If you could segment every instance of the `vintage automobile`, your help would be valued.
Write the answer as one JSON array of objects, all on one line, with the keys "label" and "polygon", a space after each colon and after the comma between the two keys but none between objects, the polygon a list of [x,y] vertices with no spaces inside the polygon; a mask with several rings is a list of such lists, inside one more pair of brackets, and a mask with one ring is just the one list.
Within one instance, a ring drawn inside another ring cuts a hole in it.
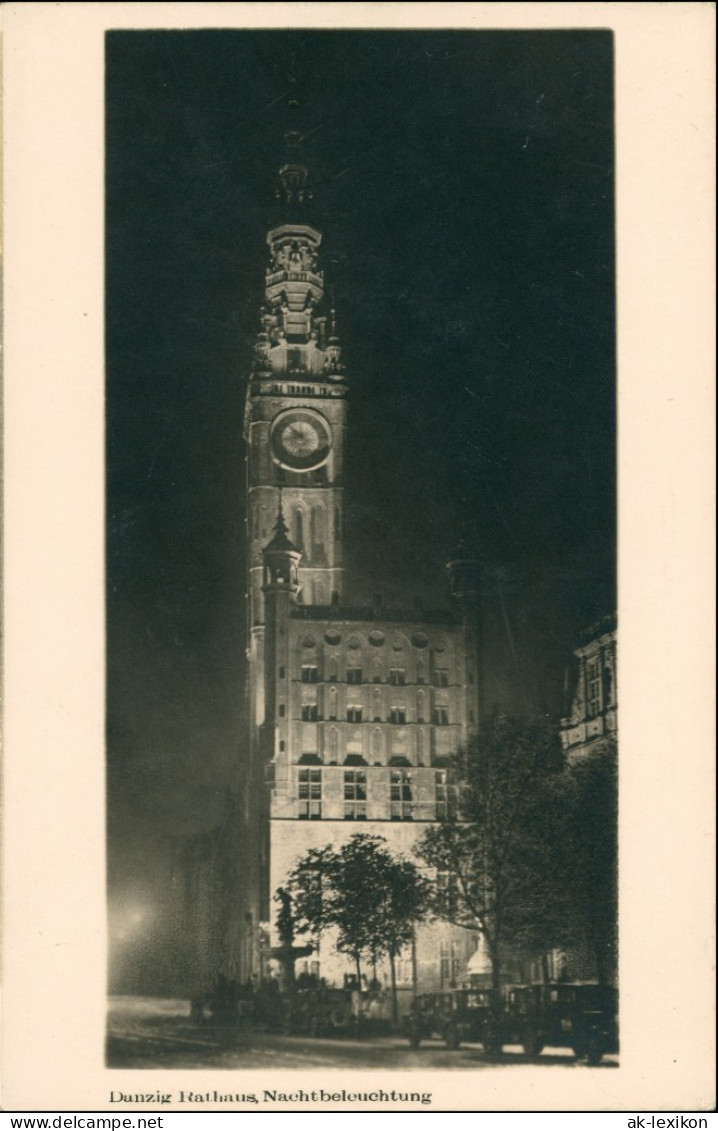
[{"label": "vintage automobile", "polygon": [[506,991],[503,1033],[505,1043],[520,1043],[527,1055],[538,1056],[546,1046],[571,1048],[578,1059],[585,1059],[591,1065],[598,1064],[605,1053],[616,1052],[618,1048],[617,1023],[617,991],[610,987],[584,983],[545,983],[508,987]]},{"label": "vintage automobile", "polygon": [[475,988],[430,993],[416,996],[405,1022],[406,1033],[411,1047],[416,1049],[423,1040],[433,1038],[443,1040],[448,1048],[455,1049],[464,1041],[481,1043],[488,1054],[501,1052],[502,1040],[498,1003],[489,988]]},{"label": "vintage automobile", "polygon": [[285,1033],[306,1033],[312,1036],[352,1036],[358,1033],[360,1024],[355,991],[320,987],[315,989],[298,990],[286,1004],[284,1027]]}]

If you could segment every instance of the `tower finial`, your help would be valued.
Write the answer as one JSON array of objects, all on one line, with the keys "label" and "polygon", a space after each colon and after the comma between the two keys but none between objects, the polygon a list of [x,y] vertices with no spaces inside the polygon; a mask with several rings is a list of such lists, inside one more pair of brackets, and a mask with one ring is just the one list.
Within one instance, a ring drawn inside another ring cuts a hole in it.
[{"label": "tower finial", "polygon": [[283,511],[282,491],[282,487],[279,485],[278,492],[277,513],[274,530],[274,542],[278,538],[288,540],[289,531],[286,522]]},{"label": "tower finial", "polygon": [[301,150],[304,134],[299,127],[299,117],[300,101],[298,87],[297,62],[296,53],[292,52],[289,57],[287,76],[288,90],[285,98],[287,115],[283,138],[286,149],[285,158],[279,173],[280,184],[277,189],[277,196],[284,204],[294,208],[304,206],[312,200],[313,193],[307,188],[308,172],[302,156]]}]

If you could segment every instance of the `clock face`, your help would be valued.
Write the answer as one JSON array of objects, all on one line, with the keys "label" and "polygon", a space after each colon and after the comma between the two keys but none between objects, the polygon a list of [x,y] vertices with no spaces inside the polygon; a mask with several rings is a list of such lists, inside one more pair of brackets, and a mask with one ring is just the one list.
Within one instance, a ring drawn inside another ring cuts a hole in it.
[{"label": "clock face", "polygon": [[332,441],[331,430],[327,421],[316,411],[301,409],[290,409],[278,415],[272,423],[270,435],[270,447],[273,460],[284,468],[295,471],[310,471],[322,465],[328,457]]}]

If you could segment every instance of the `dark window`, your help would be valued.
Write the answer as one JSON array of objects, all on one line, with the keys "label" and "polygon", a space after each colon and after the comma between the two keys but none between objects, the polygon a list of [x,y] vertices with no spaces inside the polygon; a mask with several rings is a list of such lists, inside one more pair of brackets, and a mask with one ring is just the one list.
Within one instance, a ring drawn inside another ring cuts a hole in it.
[{"label": "dark window", "polygon": [[589,662],[587,666],[587,716],[592,717],[598,714],[600,710],[600,665],[598,660],[594,660]]},{"label": "dark window", "polygon": [[393,668],[389,670],[389,684],[396,686],[404,686],[406,682],[406,669],[402,668]]},{"label": "dark window", "polygon": [[318,669],[316,665],[303,665],[301,669],[301,680],[305,683],[314,683],[318,682]]},{"label": "dark window", "polygon": [[301,709],[301,717],[303,721],[316,721],[318,717],[318,709],[316,704],[304,704]]},{"label": "dark window", "polygon": [[406,724],[406,708],[403,706],[394,706],[390,708],[389,715],[389,722],[396,724]]},{"label": "dark window", "polygon": [[366,820],[366,771],[344,771],[344,817],[348,820]]},{"label": "dark window", "polygon": [[321,819],[321,769],[299,769],[298,774],[298,815],[300,819]]},{"label": "dark window", "polygon": [[433,721],[435,725],[449,725],[448,709],[444,707],[435,707],[433,713]]},{"label": "dark window", "polygon": [[347,706],[347,721],[355,723],[358,723],[362,721],[362,707],[357,705],[350,706]]},{"label": "dark window", "polygon": [[362,684],[362,668],[352,667],[347,669],[346,674],[346,682],[349,684]]},{"label": "dark window", "polygon": [[391,770],[390,797],[390,815],[392,820],[412,820],[412,783],[411,774],[402,770]]},{"label": "dark window", "polygon": [[436,669],[434,675],[435,686],[440,687],[449,687],[449,674],[447,669]]},{"label": "dark window", "polygon": [[285,706],[283,703],[279,705],[279,717],[284,717],[285,715]]}]

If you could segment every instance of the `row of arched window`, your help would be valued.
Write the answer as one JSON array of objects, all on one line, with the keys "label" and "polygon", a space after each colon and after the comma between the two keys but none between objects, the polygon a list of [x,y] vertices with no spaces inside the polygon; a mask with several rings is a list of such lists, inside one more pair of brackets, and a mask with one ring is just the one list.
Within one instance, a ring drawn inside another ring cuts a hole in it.
[{"label": "row of arched window", "polygon": [[[438,725],[446,725],[448,721],[449,696],[445,694],[437,694],[420,687],[411,693],[391,691],[388,687],[375,686],[368,696],[357,692],[347,693],[345,706],[346,718],[348,722],[388,722],[396,724],[406,724],[408,720],[420,723],[432,722]],[[336,687],[330,686],[323,691],[321,711],[316,693],[308,691],[301,704],[301,716],[304,721],[317,721],[324,718],[331,722],[339,719],[339,693]],[[284,704],[279,705],[280,716],[284,715]]]}]

